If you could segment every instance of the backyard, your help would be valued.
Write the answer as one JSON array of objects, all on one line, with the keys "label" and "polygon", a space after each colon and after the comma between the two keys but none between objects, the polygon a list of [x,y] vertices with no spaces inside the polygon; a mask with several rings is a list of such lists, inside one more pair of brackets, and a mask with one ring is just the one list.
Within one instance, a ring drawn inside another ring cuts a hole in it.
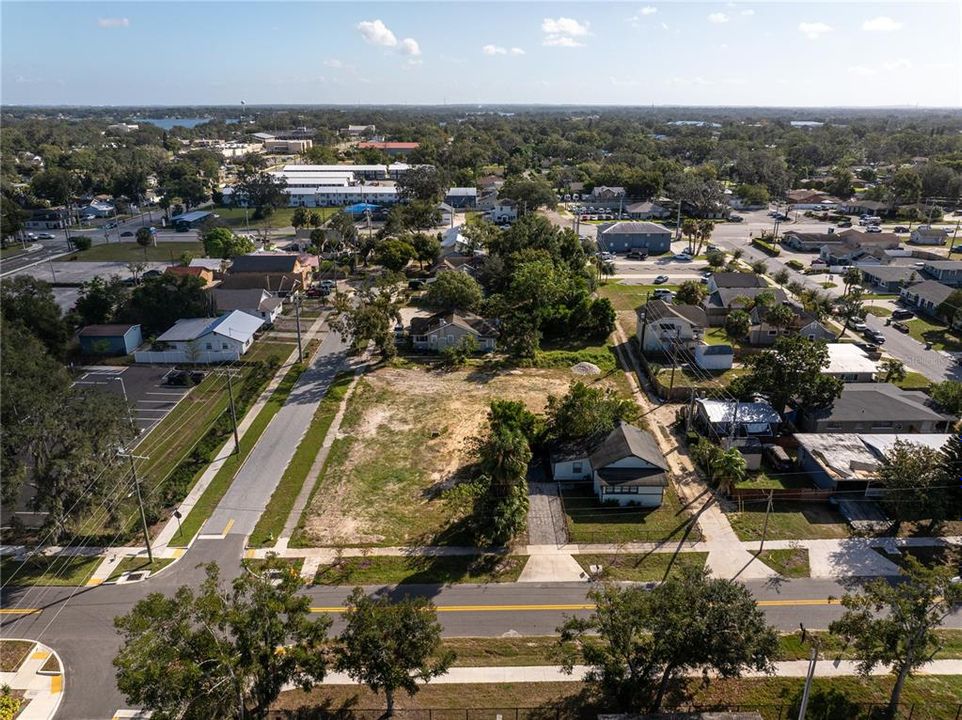
[{"label": "backyard", "polygon": [[291,544],[303,545],[359,545],[462,544],[470,541],[458,521],[464,517],[466,502],[446,492],[464,478],[471,477],[469,439],[481,433],[489,401],[499,398],[523,401],[532,411],[543,412],[549,394],[562,395],[576,378],[614,387],[616,380],[578,377],[562,369],[537,369],[494,371],[476,367],[446,373],[419,367],[407,368],[385,367],[363,376],[349,402],[339,436],[335,440],[314,494]]}]

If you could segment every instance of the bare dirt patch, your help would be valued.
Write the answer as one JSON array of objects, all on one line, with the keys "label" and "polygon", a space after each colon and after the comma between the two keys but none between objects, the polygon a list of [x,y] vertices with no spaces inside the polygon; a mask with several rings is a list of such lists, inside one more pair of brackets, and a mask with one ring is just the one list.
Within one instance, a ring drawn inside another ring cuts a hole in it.
[{"label": "bare dirt patch", "polygon": [[543,413],[549,395],[563,395],[573,380],[611,384],[611,379],[575,377],[569,370],[533,369],[488,372],[474,367],[453,372],[385,367],[362,377],[347,409],[340,434],[334,445],[304,525],[304,540],[311,545],[359,545],[462,544],[466,539],[457,526],[466,509],[442,492],[470,474],[471,456],[468,440],[481,432],[490,400],[499,398],[523,401],[530,410]]}]

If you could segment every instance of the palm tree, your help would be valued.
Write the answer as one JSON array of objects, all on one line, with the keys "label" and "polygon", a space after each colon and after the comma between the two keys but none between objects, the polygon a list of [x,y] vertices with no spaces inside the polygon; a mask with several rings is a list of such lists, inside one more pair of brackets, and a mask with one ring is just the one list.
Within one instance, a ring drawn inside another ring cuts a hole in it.
[{"label": "palm tree", "polygon": [[852,266],[846,270],[843,276],[844,290],[844,294],[847,295],[852,287],[860,285],[862,281],[862,274],[859,268]]},{"label": "palm tree", "polygon": [[694,239],[699,233],[699,224],[697,220],[692,218],[687,218],[682,222],[681,231],[683,236],[687,238],[689,251],[694,255]]},{"label": "palm tree", "polygon": [[745,459],[737,448],[732,448],[716,456],[712,464],[713,475],[717,481],[719,492],[727,495],[732,487],[745,478],[747,466]]},{"label": "palm tree", "polygon": [[697,237],[698,235],[698,244],[696,252],[694,253],[696,256],[701,254],[703,245],[711,238],[715,224],[710,220],[701,220],[698,223]]}]

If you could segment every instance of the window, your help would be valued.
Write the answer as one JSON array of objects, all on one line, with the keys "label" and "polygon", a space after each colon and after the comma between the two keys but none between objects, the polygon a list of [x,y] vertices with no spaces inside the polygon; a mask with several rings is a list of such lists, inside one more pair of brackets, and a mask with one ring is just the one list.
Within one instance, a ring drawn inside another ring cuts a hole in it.
[{"label": "window", "polygon": [[872,421],[872,428],[891,428],[893,424],[891,421]]},{"label": "window", "polygon": [[838,430],[842,427],[840,422],[829,422],[826,427],[830,430]]},{"label": "window", "polygon": [[574,462],[572,466],[572,470],[574,474],[579,474],[583,472],[583,466],[582,462]]},{"label": "window", "polygon": [[212,344],[210,343],[206,343],[206,349],[208,350],[212,350]]},{"label": "window", "polygon": [[427,340],[427,336],[421,335],[417,335],[413,338],[415,342],[426,342]]},{"label": "window", "polygon": [[452,345],[453,345],[455,340],[453,335],[448,335],[446,336],[447,344]]},{"label": "window", "polygon": [[229,349],[229,347],[228,343],[224,342],[226,343],[222,343],[222,349],[225,350]]},{"label": "window", "polygon": [[774,330],[768,330],[768,335],[771,336],[775,336],[778,334],[778,330],[776,329]]}]

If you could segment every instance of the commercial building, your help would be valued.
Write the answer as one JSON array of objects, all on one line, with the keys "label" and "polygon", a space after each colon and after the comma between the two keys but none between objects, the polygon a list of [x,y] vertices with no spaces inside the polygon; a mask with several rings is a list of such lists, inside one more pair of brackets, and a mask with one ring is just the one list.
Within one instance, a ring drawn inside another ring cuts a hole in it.
[{"label": "commercial building", "polygon": [[305,152],[313,147],[313,141],[309,139],[272,139],[264,142],[264,151],[268,153],[285,154],[297,154]]},{"label": "commercial building", "polygon": [[649,222],[631,221],[604,224],[600,226],[597,235],[599,249],[611,252],[626,252],[637,249],[645,249],[651,254],[659,254],[667,252],[670,248],[671,236],[671,231],[661,225]]}]

